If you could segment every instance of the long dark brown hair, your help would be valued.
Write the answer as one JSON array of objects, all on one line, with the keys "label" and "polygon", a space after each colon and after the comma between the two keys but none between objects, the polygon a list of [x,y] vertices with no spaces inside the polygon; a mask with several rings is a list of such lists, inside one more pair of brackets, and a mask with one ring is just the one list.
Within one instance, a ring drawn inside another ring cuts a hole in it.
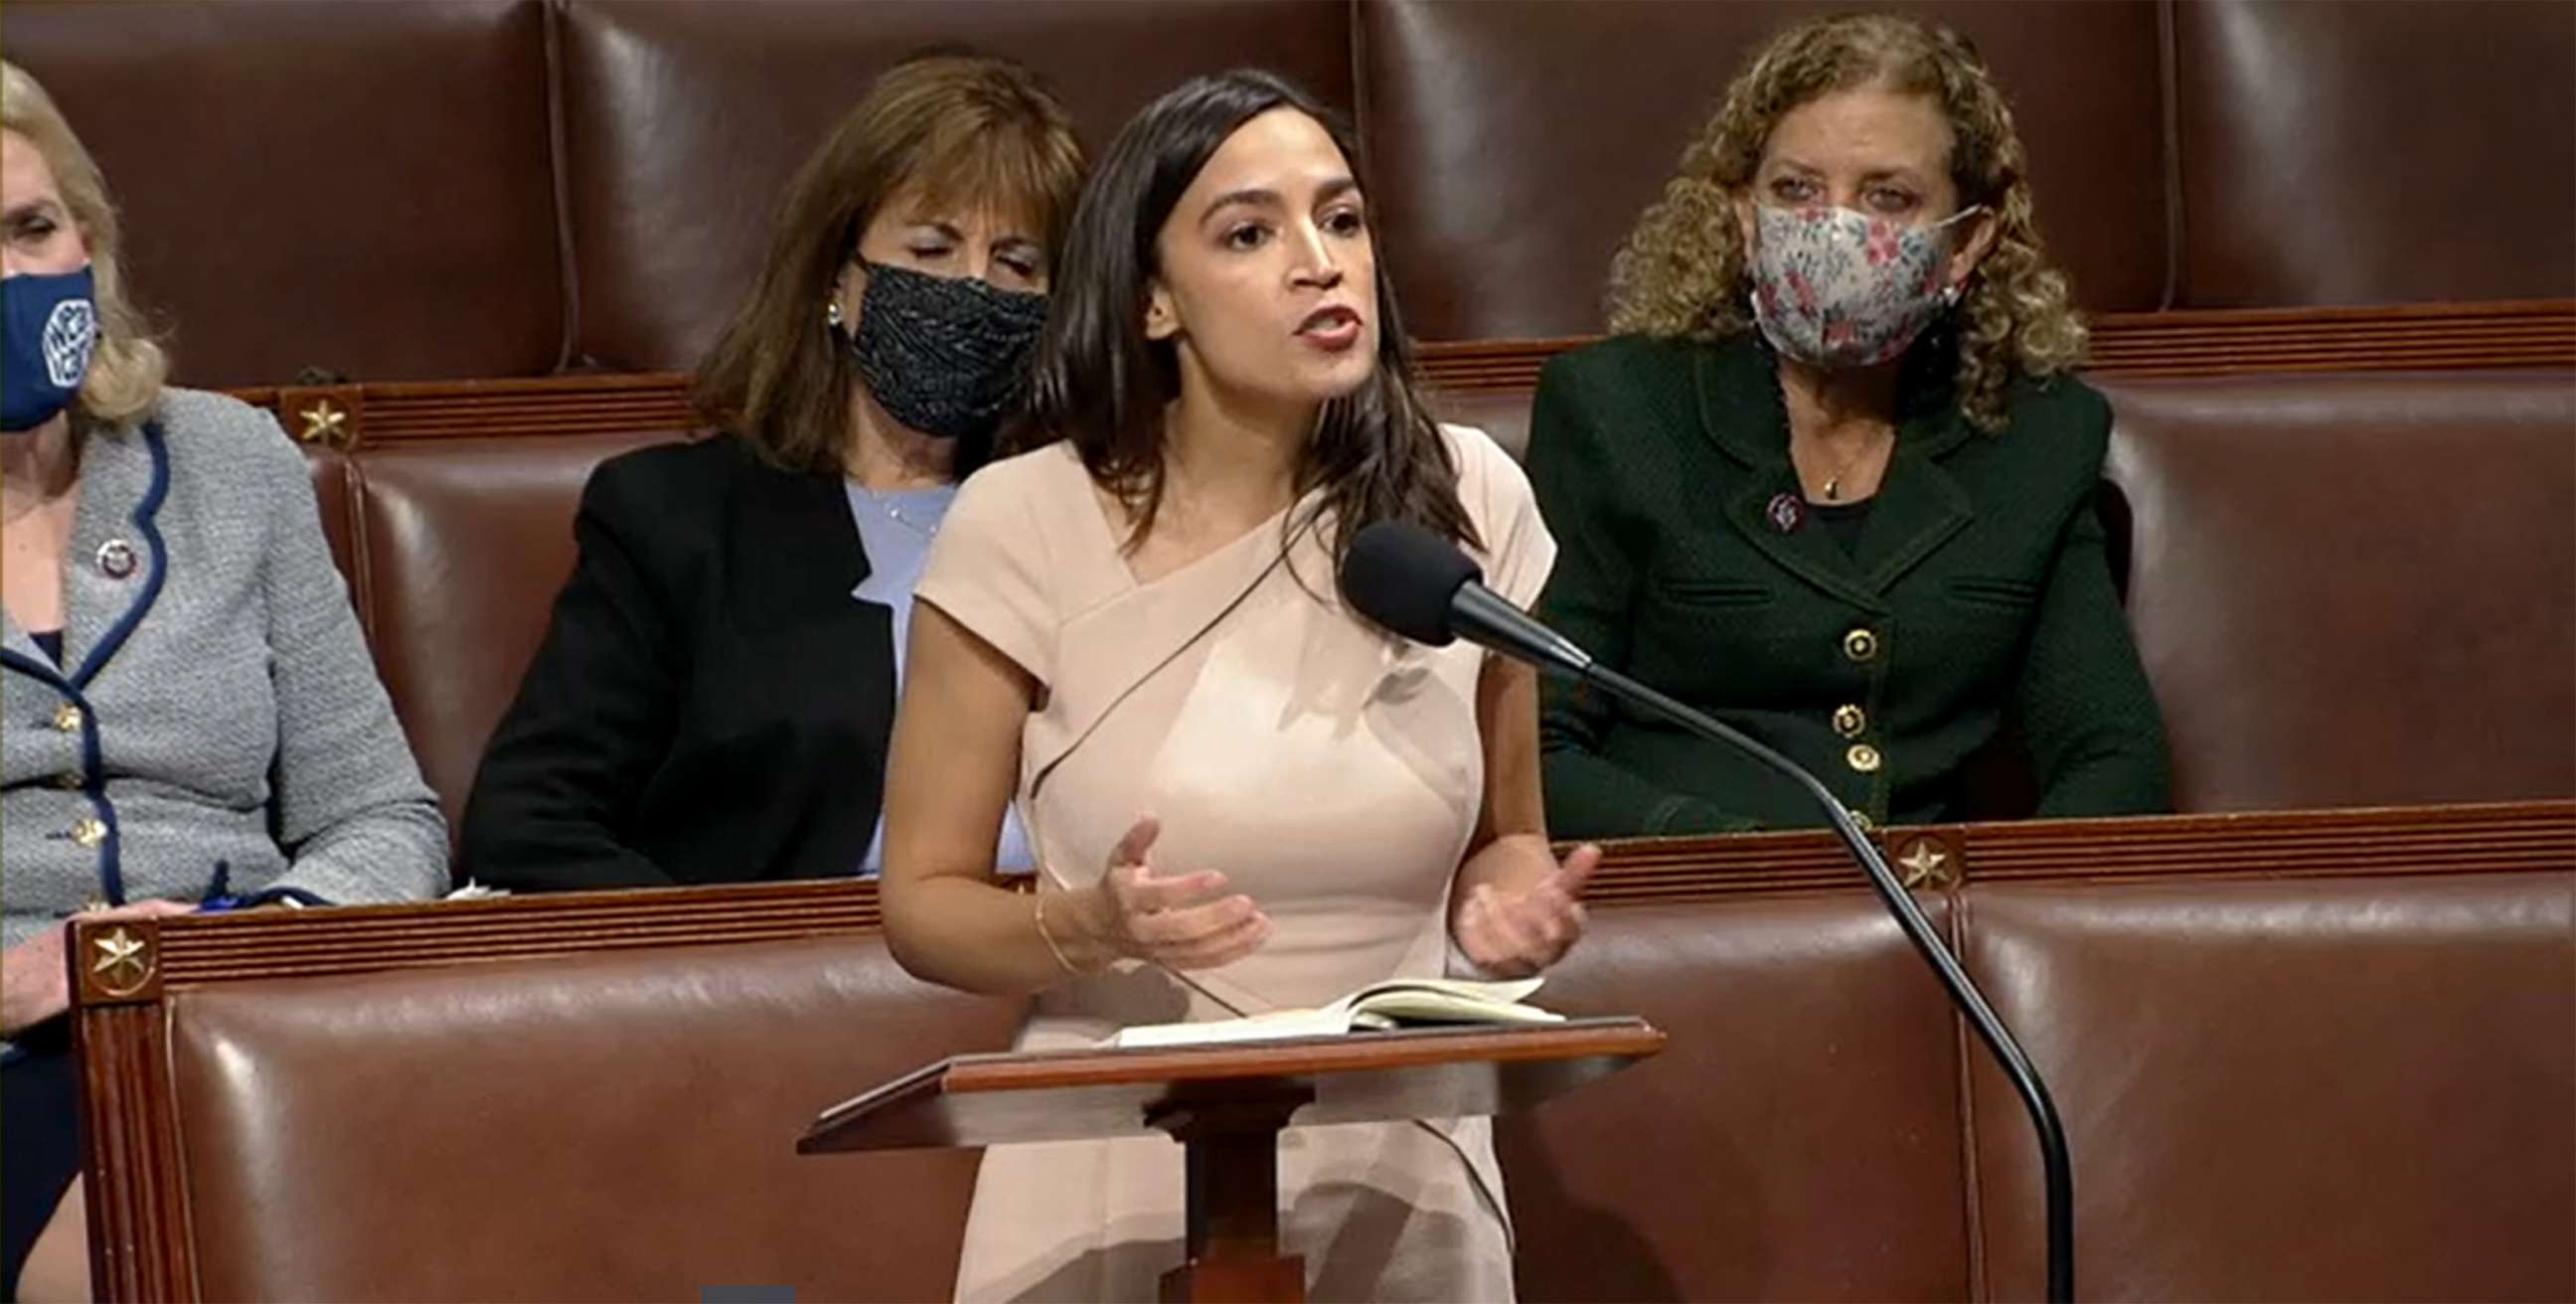
[{"label": "long dark brown hair", "polygon": [[[1175,345],[1146,336],[1143,316],[1158,265],[1156,240],[1179,199],[1213,154],[1243,123],[1274,108],[1294,108],[1325,127],[1367,193],[1357,141],[1347,123],[1300,87],[1264,70],[1238,70],[1194,79],[1156,100],[1119,131],[1082,190],[1056,277],[1028,413],[1010,441],[1017,450],[1069,439],[1093,478],[1123,502],[1135,524],[1126,544],[1132,549],[1151,531],[1166,480],[1164,413],[1181,386]],[[1458,467],[1413,383],[1412,359],[1382,244],[1377,247],[1374,291],[1380,327],[1376,368],[1357,391],[1327,402],[1295,474],[1298,495],[1318,490],[1335,523],[1332,551],[1337,560],[1358,528],[1383,518],[1411,522],[1469,546],[1482,547],[1457,494]]]},{"label": "long dark brown hair", "polygon": [[[758,282],[699,369],[691,398],[702,420],[744,436],[770,463],[789,469],[839,474],[847,435],[849,394],[861,381],[851,354],[827,325],[823,306],[835,280],[882,205],[911,187],[931,206],[986,205],[1027,220],[1043,239],[1052,266],[1083,171],[1082,153],[1065,109],[1033,72],[1005,58],[947,49],[914,56],[884,73],[801,168],[784,196]],[[991,454],[981,440],[958,447],[954,471],[962,478]]]}]

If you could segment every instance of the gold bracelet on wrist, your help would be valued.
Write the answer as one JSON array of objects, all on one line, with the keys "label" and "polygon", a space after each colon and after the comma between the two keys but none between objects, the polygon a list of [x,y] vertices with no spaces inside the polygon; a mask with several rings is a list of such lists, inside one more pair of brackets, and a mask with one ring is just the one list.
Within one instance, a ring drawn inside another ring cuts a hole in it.
[{"label": "gold bracelet on wrist", "polygon": [[1049,951],[1068,975],[1077,977],[1082,976],[1082,971],[1074,965],[1046,925],[1044,911],[1045,889],[1041,887],[1032,893],[1034,906],[1033,917],[1037,932],[1046,945]]}]

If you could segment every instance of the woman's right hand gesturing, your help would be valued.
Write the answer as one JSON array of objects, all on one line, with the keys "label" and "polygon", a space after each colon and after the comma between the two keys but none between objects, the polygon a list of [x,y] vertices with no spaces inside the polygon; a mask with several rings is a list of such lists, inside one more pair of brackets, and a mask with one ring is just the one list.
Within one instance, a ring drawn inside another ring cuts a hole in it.
[{"label": "woman's right hand gesturing", "polygon": [[1090,898],[1079,914],[1097,949],[1113,958],[1135,958],[1173,969],[1209,969],[1231,963],[1255,951],[1271,935],[1271,921],[1246,894],[1225,894],[1226,876],[1211,869],[1176,875],[1157,874],[1146,857],[1159,832],[1159,821],[1151,815],[1140,818],[1112,849],[1102,881],[1082,894]]}]

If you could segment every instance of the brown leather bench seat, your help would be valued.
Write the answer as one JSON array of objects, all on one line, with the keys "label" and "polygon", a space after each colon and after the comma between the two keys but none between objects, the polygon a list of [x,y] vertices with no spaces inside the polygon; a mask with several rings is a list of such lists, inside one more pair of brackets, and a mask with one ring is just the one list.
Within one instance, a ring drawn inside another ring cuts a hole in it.
[{"label": "brown leather bench seat", "polygon": [[2108,476],[2124,498],[2130,523],[2127,610],[2169,727],[2180,809],[2222,810],[2499,800],[2576,794],[2576,379],[2576,371],[2262,376],[2106,384],[2117,414]]},{"label": "brown leather bench seat", "polygon": [[906,1301],[946,1298],[973,1176],[971,1153],[913,1152],[834,1162],[798,1158],[792,1144],[803,1120],[848,1094],[941,1054],[1007,1045],[1016,1007],[924,987],[902,972],[874,938],[828,937],[748,946],[675,947],[520,963],[393,971],[335,980],[270,979],[174,996],[171,1075],[204,1299],[492,1301],[695,1300],[706,1286],[795,1285],[801,1299]]},{"label": "brown leather bench seat", "polygon": [[[794,1157],[792,1138],[821,1107],[940,1055],[1002,1046],[1016,1009],[912,983],[871,932],[617,951],[592,924],[569,924],[553,958],[475,962],[417,959],[426,939],[526,938],[529,921],[615,908],[627,923],[726,901],[748,913],[869,895],[864,884],[620,894],[178,922],[160,929],[168,987],[145,1006],[84,999],[95,1098],[117,1138],[166,1146],[165,1164],[120,1164],[100,1195],[111,1209],[160,1208],[173,1297],[200,1299],[696,1299],[710,1286],[792,1286],[800,1299],[932,1300],[947,1292],[973,1168],[966,1151]],[[1966,876],[1923,888],[1925,903],[2049,1077],[2075,1156],[2080,1288],[2087,1299],[2555,1298],[2576,1290],[2564,1233],[2576,1215],[2576,988],[2568,982],[2576,802],[2429,817],[2302,815],[1957,827],[1928,833]],[[1844,874],[1816,834],[1781,834],[1621,852],[1586,943],[1552,976],[1545,1000],[1570,1013],[1640,1013],[1671,1034],[1665,1055],[1499,1127],[1524,1296],[1533,1300],[2024,1299],[2039,1296],[2036,1164],[2022,1112],[1874,898],[1854,888],[1766,889],[1743,874],[1791,864],[1829,884]],[[228,979],[247,929],[277,961]],[[179,1174],[168,1205],[151,1206],[153,1171]],[[349,945],[400,937],[415,959]]]}]

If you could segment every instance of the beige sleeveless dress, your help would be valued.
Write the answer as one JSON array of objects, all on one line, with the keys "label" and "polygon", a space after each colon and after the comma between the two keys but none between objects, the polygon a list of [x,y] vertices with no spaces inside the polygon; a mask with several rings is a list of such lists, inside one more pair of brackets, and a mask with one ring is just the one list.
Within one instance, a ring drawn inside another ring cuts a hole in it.
[{"label": "beige sleeveless dress", "polygon": [[[1114,843],[1141,813],[1163,821],[1150,862],[1168,872],[1217,867],[1269,914],[1275,931],[1259,952],[1222,969],[1181,974],[1130,964],[1042,993],[1015,1045],[1037,1050],[1088,1046],[1124,1026],[1319,1005],[1372,980],[1441,974],[1447,961],[1446,901],[1481,801],[1484,768],[1474,705],[1482,651],[1462,643],[1435,650],[1397,642],[1342,610],[1335,590],[1328,529],[1311,499],[1213,554],[1151,583],[1137,583],[1076,453],[1061,443],[988,466],[968,480],[947,516],[917,592],[1014,660],[1045,686],[1045,703],[1024,728],[1018,807],[1044,868],[1041,891],[1095,882]],[[1283,1248],[1303,1256],[1312,1300],[1510,1300],[1510,1224],[1486,1121],[1467,1119],[1289,1129],[1280,1149]],[[1181,1255],[1183,1158],[1176,1142],[1149,1137],[988,1149],[968,1222],[956,1293],[964,1300],[1149,1300]],[[1447,428],[1464,505],[1481,538],[1489,583],[1524,606],[1541,588],[1555,553],[1520,469],[1479,431]]]}]

